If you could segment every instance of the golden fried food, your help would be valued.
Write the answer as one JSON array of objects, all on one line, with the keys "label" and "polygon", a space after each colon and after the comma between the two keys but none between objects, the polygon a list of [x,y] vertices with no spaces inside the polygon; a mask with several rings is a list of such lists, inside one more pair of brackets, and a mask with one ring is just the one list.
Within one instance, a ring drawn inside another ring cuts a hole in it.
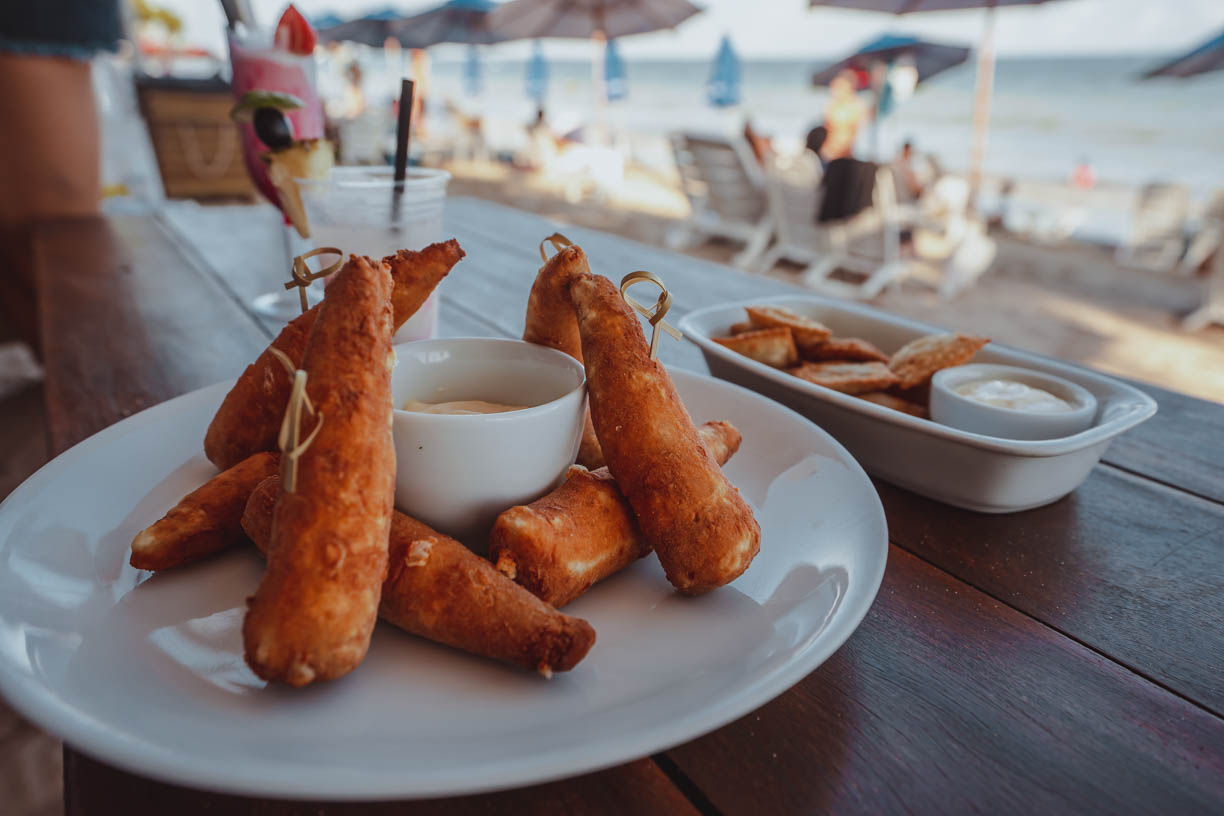
[{"label": "golden fried food", "polygon": [[984,346],[988,343],[990,339],[955,333],[924,336],[910,342],[893,354],[888,363],[889,368],[900,377],[899,387],[909,389],[924,383],[936,372],[942,369],[966,363]]},{"label": "golden fried food", "polygon": [[[576,316],[569,292],[569,285],[576,275],[589,274],[589,267],[584,254],[556,253],[540,268],[529,295],[523,340],[557,349],[582,363],[583,357]],[[577,457],[577,464],[592,470],[604,466],[603,456],[588,410],[585,415],[583,432]]]},{"label": "golden fried food", "polygon": [[788,372],[806,381],[848,394],[857,394],[880,390],[898,382],[899,378],[885,364],[878,362],[864,362],[854,363],[832,362],[818,363],[806,362],[788,370]]},{"label": "golden fried food", "polygon": [[[288,323],[265,351],[244,371],[226,397],[210,424],[204,442],[205,453],[211,462],[223,471],[255,453],[275,449],[277,436],[291,388],[291,377],[270,349],[276,349],[285,354],[293,365],[301,367],[309,334],[318,314],[318,305]],[[390,263],[395,286],[393,300],[396,329],[412,316],[450,270],[465,255],[457,242],[452,240],[431,245],[418,253],[404,250],[385,260]]]},{"label": "golden fried food", "polygon": [[816,362],[829,361],[854,362],[866,362],[875,361],[887,363],[890,357],[868,341],[858,338],[847,338],[832,337],[818,343],[796,343],[800,355],[803,359]]},{"label": "golden fried food", "polygon": [[[482,656],[509,662],[545,674],[572,669],[589,651],[595,640],[595,632],[585,620],[562,614],[495,570],[493,565],[458,542],[397,511],[392,516],[388,546],[389,568],[382,586],[379,613],[382,619],[412,634]],[[279,477],[274,476],[258,486],[251,496],[241,520],[244,531],[265,552],[270,542],[274,507],[279,491]]]},{"label": "golden fried food", "polygon": [[817,343],[828,339],[832,334],[830,329],[817,321],[797,314],[785,308],[776,306],[750,306],[745,308],[750,321],[756,328],[774,328],[783,327],[790,328],[797,343]]},{"label": "golden fried food", "polygon": [[928,410],[925,405],[882,391],[873,391],[856,395],[860,398],[888,408],[906,413],[921,418],[929,418]]},{"label": "golden fried food", "polygon": [[[246,663],[263,679],[299,686],[344,675],[359,664],[366,652],[377,615],[380,592],[387,567],[387,549],[395,473],[395,456],[391,438],[392,282],[389,265],[352,255],[330,286],[310,335],[303,364],[315,417],[304,421],[303,438],[314,438],[297,461],[295,491],[281,491],[275,509],[267,570],[255,595],[249,601],[243,629]],[[287,455],[282,462],[282,477],[295,464]]]},{"label": "golden fried food", "polygon": [[[740,576],[760,549],[760,528],[748,505],[701,444],[696,429],[663,365],[649,357],[649,349],[637,318],[610,279],[588,274],[576,278],[569,288],[577,314],[588,381],[592,419],[610,471],[633,508],[645,538],[655,548],[670,582],[684,593],[699,594],[723,585]],[[576,246],[561,251],[582,254]]]},{"label": "golden fried food", "polygon": [[750,321],[743,321],[732,324],[729,329],[729,334],[734,335],[741,334],[745,332],[752,331],[758,328]]},{"label": "golden fried food", "polygon": [[[561,487],[529,505],[512,507],[499,515],[490,535],[489,557],[503,574],[513,579],[542,600],[558,608],[576,599],[594,584],[614,574],[650,552],[651,546],[641,533],[631,507],[606,467],[593,471],[574,466]],[[728,422],[707,422],[698,430],[702,444],[719,466],[725,463],[739,447],[742,435]]]},{"label": "golden fried food", "polygon": [[798,362],[798,353],[790,328],[774,328],[753,330],[728,337],[712,338],[714,342],[759,362],[778,368],[784,368],[794,365]]},{"label": "golden fried food", "polygon": [[446,241],[432,244],[419,251],[403,249],[381,260],[390,266],[393,287],[391,299],[393,313],[393,333],[416,313],[454,266],[466,255],[455,239]]},{"label": "golden fried food", "polygon": [[248,496],[261,481],[276,472],[280,456],[272,452],[261,452],[216,475],[181,500],[161,519],[138,534],[132,541],[130,563],[134,568],[157,571],[167,569],[194,561],[244,541],[241,525],[241,517]]}]

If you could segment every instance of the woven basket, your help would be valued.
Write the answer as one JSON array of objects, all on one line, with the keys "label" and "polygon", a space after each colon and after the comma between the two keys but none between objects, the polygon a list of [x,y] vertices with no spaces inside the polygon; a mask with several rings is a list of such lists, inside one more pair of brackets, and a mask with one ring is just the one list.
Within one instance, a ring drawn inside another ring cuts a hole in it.
[{"label": "woven basket", "polygon": [[233,102],[228,88],[166,87],[165,81],[159,81],[156,86],[138,81],[141,108],[148,125],[167,197],[203,199],[230,198],[254,199],[255,190],[246,173],[238,130],[227,116]]}]

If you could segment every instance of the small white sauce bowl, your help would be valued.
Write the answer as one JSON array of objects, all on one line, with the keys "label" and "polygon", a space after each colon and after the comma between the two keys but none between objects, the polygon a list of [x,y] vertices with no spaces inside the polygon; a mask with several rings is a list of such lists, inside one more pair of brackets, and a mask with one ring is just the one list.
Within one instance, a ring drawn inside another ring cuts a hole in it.
[{"label": "small white sauce bowl", "polygon": [[[1015,440],[1045,440],[1071,436],[1091,427],[1096,417],[1097,401],[1087,389],[1065,379],[1030,369],[996,364],[973,363],[940,370],[934,376],[931,383],[929,410],[932,421],[978,434]],[[1035,412],[989,405],[955,392],[958,387],[967,383],[993,379],[1011,380],[1049,392],[1070,404],[1072,410],[1053,412]]]},{"label": "small white sauce bowl", "polygon": [[[517,340],[490,338],[445,338],[419,341],[395,346],[397,361],[392,375],[393,431],[396,459],[396,508],[482,552],[487,548],[487,535],[496,517],[507,508],[535,500],[552,489],[575,460],[583,428],[586,399],[585,374],[582,364],[560,351]],[[400,410],[410,398],[432,403],[476,399],[530,408],[494,414],[460,415],[430,414]]]}]

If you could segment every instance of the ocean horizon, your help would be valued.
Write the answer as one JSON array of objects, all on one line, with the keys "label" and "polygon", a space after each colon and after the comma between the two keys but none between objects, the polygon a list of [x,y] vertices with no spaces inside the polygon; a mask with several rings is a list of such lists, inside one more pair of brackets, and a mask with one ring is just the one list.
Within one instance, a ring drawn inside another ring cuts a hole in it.
[{"label": "ocean horizon", "polygon": [[[1102,185],[1136,186],[1155,181],[1185,184],[1198,197],[1224,186],[1224,73],[1188,79],[1138,80],[1143,72],[1161,63],[1161,55],[1139,55],[1007,57],[997,61],[985,169],[988,175],[1053,182],[1066,181],[1077,163],[1090,162]],[[740,128],[745,119],[785,150],[797,149],[808,129],[821,121],[827,92],[810,84],[811,74],[828,63],[825,59],[744,60],[740,106],[726,111],[705,103],[710,60],[626,59],[628,98],[601,111],[596,103],[590,60],[551,59],[547,109],[550,121],[563,127],[593,123],[603,115],[614,129],[638,137],[664,136],[677,130],[724,131]],[[891,158],[906,138],[954,172],[968,168],[976,62],[972,53],[968,61],[920,85],[912,98],[879,122],[877,150],[869,127],[860,136],[858,151],[864,158]],[[448,100],[496,125],[512,126],[530,121],[537,108],[525,93],[526,60],[491,57],[481,60],[482,91],[476,95],[466,93],[462,59],[437,59],[432,62],[429,95],[434,106]],[[359,59],[366,72],[366,92],[371,104],[385,104],[398,84],[399,68],[378,51],[365,51]]]}]

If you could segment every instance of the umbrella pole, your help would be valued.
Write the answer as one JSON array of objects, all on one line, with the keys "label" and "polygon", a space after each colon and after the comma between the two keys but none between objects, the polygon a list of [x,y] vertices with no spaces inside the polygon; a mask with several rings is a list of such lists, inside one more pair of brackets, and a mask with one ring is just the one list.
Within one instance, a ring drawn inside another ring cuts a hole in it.
[{"label": "umbrella pole", "polygon": [[592,68],[597,107],[595,131],[592,135],[591,143],[603,146],[609,142],[608,105],[607,89],[604,73],[606,61],[607,40],[602,30],[596,30],[592,36],[593,50],[593,57]]},{"label": "umbrella pole", "polygon": [[973,110],[973,130],[970,160],[969,183],[970,188],[969,207],[971,211],[976,211],[976,204],[981,183],[990,113],[995,61],[994,48],[995,6],[991,5],[986,10],[985,26],[979,48],[977,72]]}]

